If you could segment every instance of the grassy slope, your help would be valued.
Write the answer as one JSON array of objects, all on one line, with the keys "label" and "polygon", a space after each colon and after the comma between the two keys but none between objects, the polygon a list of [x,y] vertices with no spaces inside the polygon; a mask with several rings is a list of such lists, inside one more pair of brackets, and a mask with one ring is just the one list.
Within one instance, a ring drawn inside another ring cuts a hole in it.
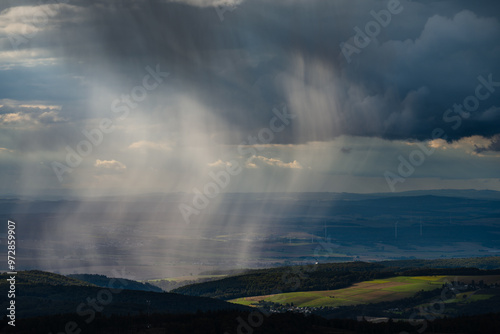
[{"label": "grassy slope", "polygon": [[477,281],[482,280],[488,283],[500,282],[500,276],[426,276],[410,277],[400,276],[391,278],[374,280],[357,283],[350,287],[344,289],[320,291],[296,292],[287,293],[272,295],[241,298],[230,300],[231,302],[243,305],[250,305],[261,300],[282,304],[292,303],[296,306],[302,307],[305,306],[314,307],[327,306],[331,307],[373,303],[385,301],[391,301],[413,296],[417,292],[421,290],[427,291],[439,288],[446,281],[450,282],[457,280],[465,282],[469,282],[473,279]]}]

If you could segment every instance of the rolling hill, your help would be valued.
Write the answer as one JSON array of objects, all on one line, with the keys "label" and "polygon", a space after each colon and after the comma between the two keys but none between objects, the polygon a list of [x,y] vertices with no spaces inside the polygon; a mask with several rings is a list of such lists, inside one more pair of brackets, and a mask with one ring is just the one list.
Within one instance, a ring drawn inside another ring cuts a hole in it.
[{"label": "rolling hill", "polygon": [[[112,278],[105,288],[71,278],[56,274],[39,271],[30,271],[26,272],[20,271],[16,277],[16,318],[21,318],[70,313],[78,313],[83,321],[99,314],[107,315],[116,314],[140,314],[148,311],[158,313],[194,313],[198,311],[244,310],[247,308],[219,300],[208,298],[188,296],[171,293],[129,290],[123,288],[129,283]],[[7,295],[8,286],[6,274],[0,274],[0,291]],[[3,309],[7,309],[9,301],[5,297],[0,304]]]},{"label": "rolling hill", "polygon": [[[82,281],[101,287],[108,287],[109,282],[110,278],[104,275],[90,274],[71,274],[66,276],[72,278]],[[128,279],[120,278],[120,281],[124,284],[124,288],[128,290],[148,291],[157,292],[163,292],[162,289],[149,283],[143,283]]]},{"label": "rolling hill", "polygon": [[[246,297],[291,292],[329,290],[344,288],[356,283],[375,278],[386,278],[396,276],[400,274],[407,276],[442,275],[450,274],[461,275],[479,275],[488,273],[477,268],[500,269],[500,257],[488,257],[486,258],[477,258],[426,260],[389,261],[370,263],[357,261],[353,262],[324,264],[284,267],[251,271],[245,274],[225,278],[221,280],[189,285],[171,291],[172,292],[196,296],[200,296],[224,299],[225,300]],[[498,272],[488,272],[493,275]]]}]

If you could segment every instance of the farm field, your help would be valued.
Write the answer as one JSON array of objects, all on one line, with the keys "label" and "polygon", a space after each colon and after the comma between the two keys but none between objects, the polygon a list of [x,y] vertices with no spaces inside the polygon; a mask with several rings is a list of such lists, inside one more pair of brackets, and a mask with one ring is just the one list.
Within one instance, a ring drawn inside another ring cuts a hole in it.
[{"label": "farm field", "polygon": [[411,277],[401,276],[383,279],[379,279],[357,283],[351,287],[335,290],[297,292],[260,296],[246,297],[230,300],[228,301],[233,303],[250,306],[262,301],[272,302],[282,304],[292,304],[299,307],[332,307],[374,303],[386,301],[392,301],[413,296],[417,292],[421,290],[428,291],[441,287],[443,283],[448,282],[459,281],[469,283],[473,280],[477,282],[481,280],[488,284],[493,283],[500,282],[500,276],[496,275],[489,276],[419,276]]}]

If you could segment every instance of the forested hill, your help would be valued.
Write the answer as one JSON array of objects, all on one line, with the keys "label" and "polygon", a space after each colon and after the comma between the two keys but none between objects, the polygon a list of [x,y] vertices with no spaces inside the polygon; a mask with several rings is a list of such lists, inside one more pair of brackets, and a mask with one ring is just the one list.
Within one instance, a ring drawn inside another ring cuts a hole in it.
[{"label": "forested hill", "polygon": [[[104,275],[90,274],[69,274],[68,277],[93,284],[100,287],[108,287],[111,278]],[[164,291],[160,288],[155,286],[148,283],[143,283],[128,279],[120,278],[120,282],[124,285],[124,289],[131,290],[146,291],[161,292]]]},{"label": "forested hill", "polygon": [[350,262],[284,267],[251,271],[244,274],[230,277],[215,281],[189,285],[172,290],[172,292],[194,296],[217,298],[227,300],[236,298],[297,291],[331,290],[347,287],[353,284],[367,280],[402,275],[446,275],[446,273],[454,275],[471,275],[498,274],[498,271],[486,271],[478,267],[492,270],[500,268],[500,257],[489,257],[487,258],[472,258],[441,260],[419,260],[389,261],[372,263],[362,262]]},{"label": "forested hill", "polygon": [[347,287],[354,283],[376,278],[390,277],[394,275],[393,271],[385,268],[381,264],[361,262],[351,262],[349,263],[339,263],[284,267],[268,269],[256,270],[246,274],[224,278],[220,280],[190,285],[173,290],[172,292],[195,296],[218,298],[226,300],[247,296],[253,296],[295,291],[329,290]]},{"label": "forested hill", "polygon": [[[84,321],[100,312],[105,315],[117,314],[130,315],[144,313],[148,311],[156,313],[194,313],[198,311],[245,310],[249,308],[214,299],[189,296],[163,292],[162,293],[154,292],[127,290],[122,288],[126,285],[118,279],[112,284],[112,288],[97,287],[89,283],[64,276],[40,271],[19,271],[16,276],[15,294],[16,318],[32,317],[71,313],[86,314],[80,318]],[[0,274],[0,290],[7,293],[9,283],[7,274]],[[3,298],[0,303],[0,308],[5,310],[9,305],[9,298]]]},{"label": "forested hill", "polygon": [[[15,277],[16,285],[29,285],[40,284],[60,286],[97,286],[91,283],[83,281],[78,279],[49,272],[42,271],[38,270],[31,270],[27,271],[18,271]],[[11,276],[6,273],[0,273],[0,286],[9,284],[6,280]]]},{"label": "forested hill", "polygon": [[423,268],[454,268],[465,267],[482,269],[486,270],[495,269],[500,269],[500,256],[491,256],[489,257],[456,258],[450,259],[443,259],[425,260],[421,259],[401,260],[394,260],[377,262],[385,267],[396,268],[406,268],[410,269]]}]

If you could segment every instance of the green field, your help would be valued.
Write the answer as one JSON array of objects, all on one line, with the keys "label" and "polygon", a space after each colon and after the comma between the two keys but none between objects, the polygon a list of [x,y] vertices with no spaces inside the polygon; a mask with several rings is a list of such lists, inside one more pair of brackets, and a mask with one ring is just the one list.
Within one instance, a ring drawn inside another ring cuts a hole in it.
[{"label": "green field", "polygon": [[265,301],[277,303],[284,305],[293,303],[294,306],[305,307],[317,307],[326,306],[330,307],[343,306],[391,301],[413,296],[417,292],[421,290],[428,291],[441,287],[443,283],[456,280],[468,283],[473,279],[477,282],[483,280],[488,283],[500,282],[500,276],[421,276],[411,277],[400,276],[391,278],[374,280],[357,283],[350,287],[336,290],[296,292],[262,296],[247,297],[229,300],[231,302],[243,305],[251,306],[261,301]]},{"label": "green field", "polygon": [[[495,295],[493,294],[479,294],[475,292],[477,291],[468,291],[470,292],[461,293],[457,294],[456,298],[443,301],[445,304],[458,303],[469,303],[489,299]],[[422,305],[426,305],[428,304],[424,304]]]}]

